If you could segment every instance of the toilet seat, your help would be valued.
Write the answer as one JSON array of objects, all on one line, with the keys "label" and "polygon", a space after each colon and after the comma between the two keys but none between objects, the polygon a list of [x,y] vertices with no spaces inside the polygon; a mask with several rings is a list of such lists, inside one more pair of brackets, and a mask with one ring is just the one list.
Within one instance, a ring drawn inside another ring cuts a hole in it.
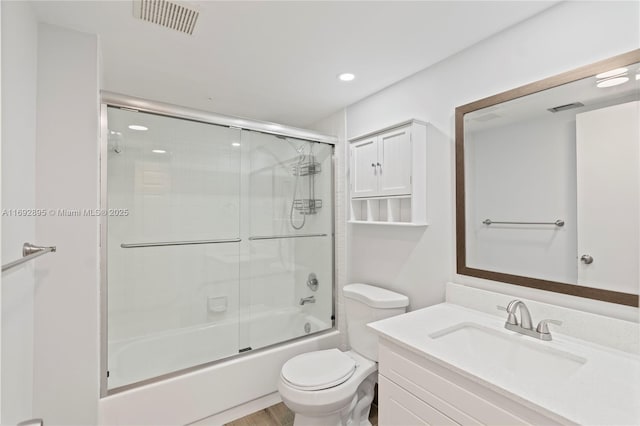
[{"label": "toilet seat", "polygon": [[288,385],[298,390],[311,391],[323,390],[337,386],[345,382],[353,375],[356,370],[357,365],[354,359],[337,349],[330,349],[302,354],[294,357],[287,361],[282,368],[281,375]]}]

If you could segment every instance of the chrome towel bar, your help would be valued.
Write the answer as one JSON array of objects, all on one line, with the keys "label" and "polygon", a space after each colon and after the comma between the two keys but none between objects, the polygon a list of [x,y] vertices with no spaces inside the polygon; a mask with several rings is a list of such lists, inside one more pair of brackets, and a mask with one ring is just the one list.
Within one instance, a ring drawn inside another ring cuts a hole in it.
[{"label": "chrome towel bar", "polygon": [[249,240],[261,240],[282,239],[298,238],[319,237],[323,237],[329,235],[325,233],[320,233],[318,234],[308,234],[286,235],[264,236],[257,236],[249,237]]},{"label": "chrome towel bar", "polygon": [[493,221],[490,219],[485,219],[482,223],[486,225],[498,224],[521,225],[554,225],[558,227],[563,227],[565,224],[564,220],[559,219],[554,222],[520,222],[498,221]]},{"label": "chrome towel bar", "polygon": [[17,266],[50,252],[56,252],[56,246],[39,246],[26,242],[23,245],[22,253],[23,257],[15,261],[2,265],[2,272]]},{"label": "chrome towel bar", "polygon": [[213,240],[200,240],[184,241],[162,242],[140,243],[130,243],[126,244],[124,243],[119,246],[122,248],[135,248],[154,247],[173,246],[192,245],[209,244],[232,243],[240,242],[242,239],[217,239]]}]

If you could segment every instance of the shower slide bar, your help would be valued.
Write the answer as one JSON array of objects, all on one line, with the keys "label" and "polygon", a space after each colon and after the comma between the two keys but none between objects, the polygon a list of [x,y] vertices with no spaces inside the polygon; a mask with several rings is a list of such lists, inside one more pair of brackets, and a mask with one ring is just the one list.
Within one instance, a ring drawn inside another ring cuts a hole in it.
[{"label": "shower slide bar", "polygon": [[49,247],[33,245],[33,244],[27,242],[23,244],[23,248],[22,252],[23,256],[22,258],[12,262],[2,265],[2,272],[3,272],[31,260],[50,252],[56,252],[56,246],[49,246]]},{"label": "shower slide bar", "polygon": [[558,227],[563,227],[565,224],[564,220],[559,219],[553,222],[519,222],[497,221],[493,221],[490,219],[485,219],[482,223],[486,225],[498,224],[529,225],[554,225]]},{"label": "shower slide bar", "polygon": [[202,240],[182,241],[164,242],[142,243],[132,243],[126,244],[124,243],[119,246],[122,248],[133,248],[156,247],[171,246],[194,245],[209,244],[232,243],[241,242],[241,239],[217,239],[213,240]]},{"label": "shower slide bar", "polygon": [[308,234],[286,235],[263,236],[257,236],[249,237],[249,240],[261,240],[282,239],[298,238],[319,237],[323,237],[329,235],[325,233],[320,233],[318,234]]}]

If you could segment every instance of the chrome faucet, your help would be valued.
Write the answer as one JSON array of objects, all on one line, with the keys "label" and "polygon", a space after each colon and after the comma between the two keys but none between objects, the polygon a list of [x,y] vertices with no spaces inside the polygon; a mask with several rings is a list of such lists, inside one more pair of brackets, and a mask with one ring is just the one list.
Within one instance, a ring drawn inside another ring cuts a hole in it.
[{"label": "chrome faucet", "polygon": [[315,297],[314,296],[311,296],[307,297],[301,298],[299,303],[300,305],[304,305],[307,303],[316,303]]},{"label": "chrome faucet", "polygon": [[530,313],[525,303],[519,300],[512,300],[507,307],[508,318],[506,324],[515,325],[517,326],[518,324],[516,313],[519,307],[520,313],[520,327],[522,328],[532,330],[532,321]]},{"label": "chrome faucet", "polygon": [[[507,311],[508,315],[505,325],[506,329],[547,341],[553,340],[548,328],[548,323],[559,325],[563,323],[557,320],[547,319],[540,321],[535,330],[533,329],[531,315],[527,307],[523,301],[515,299],[511,301],[506,308],[498,305],[498,309]],[[520,313],[520,322],[518,322],[516,313],[519,309]]]}]

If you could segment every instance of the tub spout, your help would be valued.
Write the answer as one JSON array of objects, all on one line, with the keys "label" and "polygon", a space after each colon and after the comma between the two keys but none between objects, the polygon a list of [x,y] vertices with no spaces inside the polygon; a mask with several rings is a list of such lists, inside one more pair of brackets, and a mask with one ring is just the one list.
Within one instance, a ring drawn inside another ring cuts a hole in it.
[{"label": "tub spout", "polygon": [[300,305],[304,305],[307,303],[316,303],[315,297],[313,296],[308,296],[310,297],[301,298],[299,303]]}]

